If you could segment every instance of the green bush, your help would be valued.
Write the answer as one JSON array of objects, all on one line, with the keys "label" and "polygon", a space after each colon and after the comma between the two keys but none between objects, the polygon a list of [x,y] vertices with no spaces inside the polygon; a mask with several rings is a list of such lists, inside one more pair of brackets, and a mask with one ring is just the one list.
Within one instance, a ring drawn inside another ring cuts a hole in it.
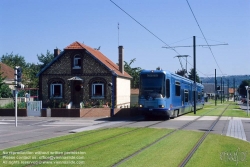
[{"label": "green bush", "polygon": [[[11,102],[2,106],[0,106],[1,109],[14,109],[15,107],[15,106],[14,102]],[[21,109],[26,108],[26,103],[24,102],[18,102],[17,104],[17,108]]]}]

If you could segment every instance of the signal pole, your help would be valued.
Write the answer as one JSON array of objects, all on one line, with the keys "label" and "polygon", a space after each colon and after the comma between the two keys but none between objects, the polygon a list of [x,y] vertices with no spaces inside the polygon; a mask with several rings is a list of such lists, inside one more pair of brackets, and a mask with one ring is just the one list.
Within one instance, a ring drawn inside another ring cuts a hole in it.
[{"label": "signal pole", "polygon": [[18,92],[17,88],[22,88],[24,87],[22,83],[21,84],[22,78],[22,71],[21,67],[17,66],[15,68],[15,75],[14,73],[15,77],[15,88],[14,92],[15,96],[15,125],[17,128],[17,98]]},{"label": "signal pole", "polygon": [[221,78],[221,85],[220,89],[221,99],[221,105],[222,103],[222,88],[223,90],[222,85],[222,76]]},{"label": "signal pole", "polygon": [[193,92],[194,102],[194,114],[196,114],[196,88],[197,90],[196,83],[196,39],[194,35],[193,38],[193,55],[194,53],[193,57],[193,61],[194,67],[192,68],[194,68],[193,72],[194,70],[193,77],[194,81],[194,85],[195,87]]},{"label": "signal pole", "polygon": [[217,85],[216,72],[216,68],[215,70],[215,107],[217,104]]}]

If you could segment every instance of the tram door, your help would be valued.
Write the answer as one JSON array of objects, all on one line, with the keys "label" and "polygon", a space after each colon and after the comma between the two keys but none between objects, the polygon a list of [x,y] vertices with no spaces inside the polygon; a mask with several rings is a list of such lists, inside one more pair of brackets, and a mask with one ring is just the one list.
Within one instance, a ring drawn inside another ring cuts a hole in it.
[{"label": "tram door", "polygon": [[185,88],[183,94],[184,92],[184,100],[183,98],[184,102],[183,100],[184,105],[184,109],[185,107],[184,112],[188,112],[191,111],[190,98],[189,99],[190,95],[189,97],[189,91],[186,89]]}]

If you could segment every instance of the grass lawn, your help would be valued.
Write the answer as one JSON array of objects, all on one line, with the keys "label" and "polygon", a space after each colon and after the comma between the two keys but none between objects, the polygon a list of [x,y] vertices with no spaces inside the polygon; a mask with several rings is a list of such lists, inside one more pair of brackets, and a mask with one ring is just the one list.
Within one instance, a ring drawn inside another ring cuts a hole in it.
[{"label": "grass lawn", "polygon": [[194,155],[190,160],[186,166],[188,167],[199,166],[207,167],[216,166],[226,166],[224,167],[236,166],[243,167],[250,166],[250,143],[248,142],[229,137],[213,134],[209,134],[207,138],[200,147]]},{"label": "grass lawn", "polygon": [[[33,143],[0,151],[2,153],[9,153],[25,149],[21,154],[5,156],[6,157],[0,156],[0,166],[10,166],[11,163],[17,162],[11,166],[27,166],[26,162],[39,161],[39,166],[89,166],[93,167],[97,166],[111,166],[131,154],[143,148],[164,135],[172,131],[168,129],[144,128],[113,128],[106,130],[97,130],[79,133]],[[250,166],[250,157],[249,153],[250,147],[250,143],[229,137],[214,134],[210,134],[195,154],[193,158],[189,161],[188,166],[237,166]],[[177,166],[187,154],[191,148],[197,141],[204,132],[183,131],[179,131],[173,134],[148,148],[122,164],[119,166]],[[117,137],[113,138],[110,137],[117,135]]]},{"label": "grass lawn", "polygon": [[202,132],[179,131],[178,132],[164,139],[136,156],[122,164],[119,166],[126,167],[126,166],[133,167],[142,167],[146,166],[155,167],[164,167],[168,166],[171,167],[178,166],[181,160],[185,158],[185,157],[198,140],[202,135],[204,133]]},{"label": "grass lawn", "polygon": [[[247,113],[245,111],[241,110],[239,105],[235,102],[231,102],[225,101],[225,102],[221,104],[222,103],[217,103],[216,107],[213,101],[213,103],[205,104],[204,108],[196,111],[196,115],[192,112],[185,115],[190,116],[200,116],[205,114],[207,116],[217,116],[221,114],[224,109],[228,106],[228,107],[224,113],[223,116],[236,117],[241,117],[250,118],[250,116],[247,116]],[[228,105],[229,103],[229,107]]]}]

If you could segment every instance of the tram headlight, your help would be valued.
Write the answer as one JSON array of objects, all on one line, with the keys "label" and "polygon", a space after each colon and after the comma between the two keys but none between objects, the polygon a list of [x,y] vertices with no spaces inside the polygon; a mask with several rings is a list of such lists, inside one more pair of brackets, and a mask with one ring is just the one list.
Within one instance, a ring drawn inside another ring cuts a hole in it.
[{"label": "tram headlight", "polygon": [[166,106],[163,105],[159,105],[159,108],[164,108]]},{"label": "tram headlight", "polygon": [[143,104],[142,106],[140,103],[139,108],[143,108]]}]

